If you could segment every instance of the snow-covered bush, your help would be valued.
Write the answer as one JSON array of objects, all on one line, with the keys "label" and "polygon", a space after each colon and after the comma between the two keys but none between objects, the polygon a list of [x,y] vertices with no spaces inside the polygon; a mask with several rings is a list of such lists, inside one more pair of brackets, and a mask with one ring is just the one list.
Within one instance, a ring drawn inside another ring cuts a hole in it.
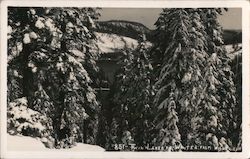
[{"label": "snow-covered bush", "polygon": [[8,118],[7,119],[7,127],[8,133],[13,134],[11,135],[18,134],[24,135],[26,136],[41,137],[45,137],[45,138],[49,137],[52,129],[51,124],[51,120],[40,113],[31,109],[27,107],[27,101],[26,97],[22,97],[24,98],[19,98],[9,103],[7,113]]}]

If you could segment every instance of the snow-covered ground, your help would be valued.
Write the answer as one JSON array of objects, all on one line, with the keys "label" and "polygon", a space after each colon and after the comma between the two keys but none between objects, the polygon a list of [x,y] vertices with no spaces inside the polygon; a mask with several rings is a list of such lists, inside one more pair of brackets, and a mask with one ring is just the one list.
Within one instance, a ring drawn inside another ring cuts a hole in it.
[{"label": "snow-covered ground", "polygon": [[[225,45],[225,49],[226,49],[228,53],[232,53],[236,51],[235,50],[234,45],[230,44],[229,45]],[[235,44],[236,50],[241,49],[242,48],[242,44],[240,42],[239,44]]]},{"label": "snow-covered ground", "polygon": [[26,136],[20,136],[18,135],[14,136],[7,134],[7,149],[10,151],[79,151],[77,152],[84,151],[105,151],[102,147],[95,145],[91,145],[87,144],[77,143],[77,145],[69,149],[52,149],[46,148],[40,140],[39,138],[34,138]]},{"label": "snow-covered ground", "polygon": [[240,54],[242,54],[242,45],[240,42],[239,44],[235,44],[236,49],[235,47],[234,49],[234,46],[232,44],[228,45],[226,45],[224,46],[227,51],[227,53],[228,53],[230,58],[232,59],[236,58],[234,57]]}]

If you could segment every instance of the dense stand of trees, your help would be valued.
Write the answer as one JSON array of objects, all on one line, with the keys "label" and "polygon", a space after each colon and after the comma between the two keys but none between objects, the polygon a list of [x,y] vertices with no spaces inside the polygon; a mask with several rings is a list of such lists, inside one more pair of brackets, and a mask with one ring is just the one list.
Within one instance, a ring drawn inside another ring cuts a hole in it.
[{"label": "dense stand of trees", "polygon": [[95,37],[93,33],[94,23],[92,19],[97,19],[99,15],[96,9],[88,8],[8,8],[8,26],[11,30],[8,39],[8,102],[12,102],[14,98],[27,97],[28,107],[41,113],[51,119],[53,124],[53,137],[56,141],[56,146],[65,138],[73,138],[74,141],[83,141],[87,143],[95,144],[98,122],[98,118],[99,104],[96,98],[95,92],[92,87],[93,82],[92,80],[98,69],[95,62],[98,53],[93,51],[95,46]]},{"label": "dense stand of trees", "polygon": [[[54,147],[60,148],[70,147],[76,142],[82,142],[92,144],[98,144],[109,150],[153,150],[176,151],[182,150],[193,151],[241,151],[241,143],[241,72],[240,55],[232,61],[223,47],[222,29],[218,21],[218,15],[222,14],[222,9],[200,9],[194,8],[184,9],[164,9],[155,23],[156,27],[153,47],[149,48],[146,44],[146,36],[142,34],[138,40],[138,46],[135,50],[125,49],[119,63],[121,67],[115,76],[115,80],[107,100],[101,103],[94,88],[100,86],[101,77],[96,62],[99,56],[94,34],[95,26],[94,20],[97,20],[99,16],[98,9],[90,8],[10,8],[8,10],[8,102],[11,113],[14,106],[21,102],[30,109],[39,112],[39,116],[43,116],[51,121],[50,132],[37,136],[49,138],[49,142],[53,142]],[[13,124],[9,124],[8,131],[12,132]],[[17,132],[22,134],[22,129]],[[23,131],[28,127],[22,127]]]}]

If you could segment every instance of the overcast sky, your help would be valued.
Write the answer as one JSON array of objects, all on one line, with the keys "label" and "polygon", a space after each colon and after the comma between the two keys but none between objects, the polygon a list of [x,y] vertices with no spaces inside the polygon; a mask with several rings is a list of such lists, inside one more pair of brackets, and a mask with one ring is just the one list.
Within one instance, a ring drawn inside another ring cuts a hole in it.
[{"label": "overcast sky", "polygon": [[[152,8],[146,9],[142,8],[138,9],[126,8],[102,8],[101,13],[100,21],[115,20],[126,20],[139,22],[151,29],[154,29],[154,24],[157,19],[159,17],[159,13],[163,10],[162,9],[156,8]],[[239,8],[229,8],[229,11],[224,13],[223,15],[219,17],[219,20],[224,29],[237,29],[237,30],[241,29],[242,25],[242,10]]]}]

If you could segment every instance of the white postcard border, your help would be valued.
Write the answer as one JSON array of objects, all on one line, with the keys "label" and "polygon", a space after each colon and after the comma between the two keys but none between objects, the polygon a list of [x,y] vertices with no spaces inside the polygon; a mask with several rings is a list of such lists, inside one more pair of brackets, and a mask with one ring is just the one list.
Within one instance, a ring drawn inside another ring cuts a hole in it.
[{"label": "white postcard border", "polygon": [[[68,158],[250,158],[250,135],[249,131],[250,127],[250,104],[249,100],[250,94],[250,80],[249,75],[250,71],[249,32],[249,17],[250,11],[249,6],[249,2],[245,0],[229,1],[211,1],[207,0],[203,1],[189,1],[181,0],[163,1],[143,0],[137,1],[130,0],[128,1],[121,0],[115,1],[104,0],[102,1],[98,0],[86,1],[39,1],[24,0],[20,1],[1,1],[1,29],[1,52],[0,57],[1,61],[0,78],[1,76],[0,85],[1,123],[0,122],[1,130],[1,149],[0,153],[2,158]],[[7,88],[7,6],[22,6],[26,7],[31,6],[62,7],[106,7],[113,8],[111,7],[128,8],[170,8],[174,7],[179,8],[188,8],[199,7],[203,8],[214,7],[242,8],[242,34],[243,39],[242,43],[243,49],[243,71],[242,95],[243,101],[242,105],[243,121],[242,131],[243,133],[242,143],[243,151],[241,152],[232,152],[228,153],[220,152],[147,152],[91,152],[87,151],[83,152],[53,152],[45,151],[47,152],[37,151],[7,151],[7,141],[6,136],[7,132],[6,121],[7,116],[6,114],[7,94],[6,96]]]}]

